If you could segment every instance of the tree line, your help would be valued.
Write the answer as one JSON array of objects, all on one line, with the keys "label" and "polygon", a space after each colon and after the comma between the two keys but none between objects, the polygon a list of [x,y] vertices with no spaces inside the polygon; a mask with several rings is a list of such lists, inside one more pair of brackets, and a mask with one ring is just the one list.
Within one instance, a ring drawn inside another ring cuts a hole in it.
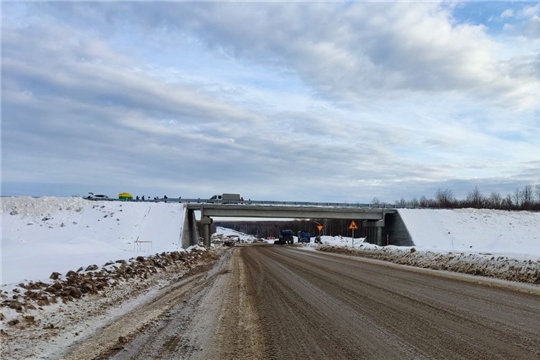
[{"label": "tree line", "polygon": [[[424,196],[410,200],[406,200],[403,198],[396,200],[394,205],[397,207],[426,208],[445,208],[449,209],[460,208],[492,209],[507,210],[540,210],[540,184],[534,185],[527,185],[522,188],[518,188],[512,193],[505,196],[495,191],[488,194],[483,194],[477,186],[468,193],[465,199],[456,199],[451,189],[438,189],[435,194],[435,198],[428,198]],[[372,202],[372,206],[385,206],[388,204],[383,204],[375,197]]]}]

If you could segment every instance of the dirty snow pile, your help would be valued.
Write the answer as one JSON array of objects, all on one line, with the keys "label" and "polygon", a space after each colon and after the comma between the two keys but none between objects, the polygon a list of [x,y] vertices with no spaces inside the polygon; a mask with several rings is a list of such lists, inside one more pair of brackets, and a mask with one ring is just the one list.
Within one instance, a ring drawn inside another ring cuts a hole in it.
[{"label": "dirty snow pile", "polygon": [[217,226],[216,231],[212,236],[212,243],[217,244],[225,242],[229,240],[239,243],[251,243],[264,241],[260,240],[255,236],[242,233],[235,230]]},{"label": "dirty snow pile", "polygon": [[516,281],[540,284],[540,212],[516,212],[481,209],[434,210],[420,209],[401,209],[399,212],[415,244],[413,247],[381,246],[365,243],[360,239],[354,239],[354,248],[352,238],[323,236],[322,245],[310,244],[306,246],[321,250],[369,257],[409,265],[440,270],[446,270]]}]

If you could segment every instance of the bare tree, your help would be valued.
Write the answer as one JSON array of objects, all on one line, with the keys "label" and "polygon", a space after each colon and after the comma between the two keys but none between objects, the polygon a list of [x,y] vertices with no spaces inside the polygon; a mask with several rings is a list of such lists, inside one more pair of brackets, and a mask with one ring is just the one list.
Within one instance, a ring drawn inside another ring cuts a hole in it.
[{"label": "bare tree", "polygon": [[525,209],[530,209],[532,205],[534,200],[533,187],[530,185],[526,185],[521,193],[522,201],[522,207]]},{"label": "bare tree", "polygon": [[407,206],[407,202],[403,197],[399,200],[397,200],[395,201],[395,205],[396,207],[405,208]]},{"label": "bare tree", "polygon": [[451,189],[438,189],[436,193],[436,199],[439,206],[440,207],[445,207],[447,208],[452,207],[454,201],[454,197],[453,192]]},{"label": "bare tree", "polygon": [[372,200],[371,205],[372,203],[373,207],[380,207],[381,202],[380,202],[379,198],[375,197]]},{"label": "bare tree", "polygon": [[471,206],[475,208],[482,208],[484,205],[485,200],[484,197],[480,191],[478,187],[475,187],[473,191],[468,194],[466,200],[469,206]]},{"label": "bare tree", "polygon": [[514,206],[512,198],[514,198],[509,194],[508,193],[507,197],[502,200],[501,204],[501,208],[509,210],[511,210],[513,207]]},{"label": "bare tree", "polygon": [[500,209],[501,207],[502,199],[501,195],[498,192],[492,191],[488,199],[488,202],[491,207],[495,209]]},{"label": "bare tree", "polygon": [[519,188],[515,188],[517,189],[515,190],[512,198],[513,202],[514,205],[519,208],[519,207],[522,203],[522,193]]}]

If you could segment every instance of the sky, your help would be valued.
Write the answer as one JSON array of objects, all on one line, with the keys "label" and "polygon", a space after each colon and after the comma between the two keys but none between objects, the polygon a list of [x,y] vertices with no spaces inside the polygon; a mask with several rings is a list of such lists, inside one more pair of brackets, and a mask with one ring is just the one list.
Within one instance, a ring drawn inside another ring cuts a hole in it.
[{"label": "sky", "polygon": [[112,196],[127,190],[135,195],[204,198],[220,193],[239,193],[247,200],[369,202],[375,197],[384,202],[434,195],[437,189],[451,189],[456,197],[463,198],[477,186],[483,192],[511,193],[518,187],[540,184],[540,2],[481,2],[440,1],[420,2],[119,2],[2,2],[1,142],[2,195],[81,196],[91,191]]}]

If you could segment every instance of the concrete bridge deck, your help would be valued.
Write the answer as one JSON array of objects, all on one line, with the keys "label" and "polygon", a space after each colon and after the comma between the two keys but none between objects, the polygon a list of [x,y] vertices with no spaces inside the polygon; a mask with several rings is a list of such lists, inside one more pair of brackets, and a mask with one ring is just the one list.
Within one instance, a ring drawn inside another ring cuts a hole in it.
[{"label": "concrete bridge deck", "polygon": [[396,209],[366,208],[342,207],[308,206],[292,206],[274,205],[270,206],[260,205],[215,204],[202,204],[190,203],[186,205],[188,210],[195,211],[201,211],[201,217],[245,217],[280,218],[303,219],[315,218],[324,219],[350,219],[373,220],[382,220],[385,214],[396,213]]}]

